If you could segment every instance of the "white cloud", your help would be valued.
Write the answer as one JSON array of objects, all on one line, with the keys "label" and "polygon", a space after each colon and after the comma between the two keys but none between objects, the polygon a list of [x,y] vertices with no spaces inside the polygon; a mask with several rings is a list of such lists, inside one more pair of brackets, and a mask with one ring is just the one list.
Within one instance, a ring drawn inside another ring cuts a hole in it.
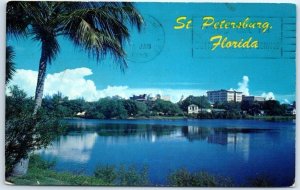
[{"label": "white cloud", "polygon": [[249,77],[247,76],[243,76],[243,78],[242,82],[239,82],[238,84],[239,88],[236,90],[242,92],[244,96],[245,95],[248,96],[250,95],[248,85],[249,81]]},{"label": "white cloud", "polygon": [[[83,78],[86,76],[92,75],[92,71],[88,68],[77,68],[75,69],[68,69],[62,72],[51,74],[47,74],[45,81],[44,91],[44,95],[51,95],[60,92],[64,95],[69,97],[71,99],[79,98],[80,97],[84,97],[87,101],[91,101],[97,99],[97,94],[96,87],[93,81]],[[22,89],[30,96],[34,96],[38,72],[37,71],[18,69],[17,70],[11,83],[11,85],[18,85]]]},{"label": "white cloud", "polygon": [[265,93],[265,92],[261,94],[261,96],[266,98],[266,100],[275,100],[275,96],[273,92],[271,92]]},{"label": "white cloud", "polygon": [[[117,95],[124,98],[128,98],[133,95],[146,94],[150,94],[154,95],[159,94],[166,96],[170,96],[171,101],[175,102],[179,101],[182,95],[185,97],[192,95],[198,96],[206,94],[206,90],[190,89],[173,89],[151,88],[131,88],[127,86],[108,86],[104,89],[97,89],[95,83],[91,80],[85,79],[85,77],[93,74],[91,69],[82,67],[84,68],[68,69],[61,72],[51,74],[47,74],[45,81],[44,95],[52,95],[60,91],[64,96],[68,96],[70,100],[82,97],[88,101],[95,101],[101,98],[109,96],[113,96]],[[17,69],[17,70],[12,82],[9,84],[14,85],[18,85],[22,89],[30,96],[34,96],[35,89],[37,77],[37,71],[27,70],[21,69]]]},{"label": "white cloud", "polygon": [[[69,96],[69,99],[74,99],[83,97],[86,101],[95,101],[100,98],[117,95],[123,98],[129,99],[128,98],[133,95],[145,94],[149,94],[153,96],[157,94],[165,96],[170,96],[171,102],[178,102],[183,94],[185,98],[190,95],[198,96],[202,95],[206,95],[206,90],[196,89],[176,89],[168,88],[170,89],[158,88],[131,88],[128,86],[108,86],[104,89],[97,89],[97,88],[93,80],[89,80],[84,78],[93,74],[92,70],[88,68],[83,67],[81,68],[71,69],[67,69],[61,72],[51,74],[47,74],[45,81],[44,95],[52,95],[60,91],[64,96]],[[17,69],[13,79],[10,83],[10,85],[18,85],[22,89],[30,96],[34,96],[35,89],[36,85],[37,75],[38,75],[37,71],[27,70],[21,69]],[[238,87],[237,91],[241,91],[245,95],[250,95],[250,91],[248,85],[250,80],[248,76],[243,76],[242,81],[238,83]],[[275,96],[273,92],[265,92],[260,95],[267,99],[271,99],[275,100]]]},{"label": "white cloud", "polygon": [[170,96],[171,101],[174,102],[178,102],[183,94],[184,98],[188,97],[190,95],[198,96],[205,95],[207,90],[189,89],[169,89],[151,88],[128,88],[123,91],[123,94],[124,92],[126,99],[134,94],[136,95],[139,94],[149,94],[153,96],[157,94],[163,95],[166,96]]},{"label": "white cloud", "polygon": [[48,74],[45,81],[45,93],[43,94],[47,94],[51,95],[57,93],[58,91],[62,93],[63,95],[67,96],[71,99],[75,99],[80,97],[84,97],[87,101],[91,101],[97,99],[97,92],[95,83],[91,80],[88,80],[83,77],[85,77],[93,74],[91,70],[88,68],[77,68],[75,69],[68,69],[62,72],[52,74]]},{"label": "white cloud", "polygon": [[34,95],[36,84],[38,74],[36,71],[20,69],[17,69],[15,74],[14,75],[13,80],[9,83],[12,87],[12,85],[17,85],[22,89],[30,96],[34,96]]},{"label": "white cloud", "polygon": [[[244,75],[246,76],[243,76],[243,80],[240,82],[238,82],[238,84],[239,88],[235,90],[238,91],[239,91],[243,93],[243,95],[249,96],[250,94],[249,86],[248,85],[249,81],[250,81],[248,76]],[[273,92],[263,92],[260,96],[264,97],[268,100],[275,100],[275,96]],[[229,90],[233,90],[232,88]]]}]

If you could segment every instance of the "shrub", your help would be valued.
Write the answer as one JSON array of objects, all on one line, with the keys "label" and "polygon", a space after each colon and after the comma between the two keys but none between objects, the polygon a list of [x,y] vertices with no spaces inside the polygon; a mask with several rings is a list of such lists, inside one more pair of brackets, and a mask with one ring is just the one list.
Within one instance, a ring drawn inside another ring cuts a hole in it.
[{"label": "shrub", "polygon": [[233,183],[231,179],[220,176],[214,176],[206,172],[201,172],[203,171],[192,173],[187,170],[183,168],[182,168],[171,173],[168,177],[168,181],[170,186],[187,187],[232,187]]},{"label": "shrub", "polygon": [[257,175],[253,177],[249,177],[248,180],[248,184],[247,182],[246,186],[255,187],[274,187],[274,184],[272,179],[266,175],[264,174],[259,174],[261,175]]},{"label": "shrub", "polygon": [[139,171],[133,166],[131,166],[126,170],[124,166],[121,166],[119,170],[119,180],[118,185],[127,186],[147,186],[149,185],[148,174],[148,170],[145,166],[141,171]]},{"label": "shrub", "polygon": [[42,159],[39,155],[34,154],[30,156],[29,168],[37,167],[36,168],[47,170],[45,169],[50,169],[54,168],[55,164],[56,166],[56,161],[52,160],[54,161],[46,161]]},{"label": "shrub", "polygon": [[113,184],[117,177],[117,174],[114,166],[98,166],[94,172],[95,177],[98,178],[102,179],[105,183],[112,184]]},{"label": "shrub", "polygon": [[33,105],[33,101],[29,98],[26,97],[26,93],[15,86],[10,88],[10,96],[6,96],[6,110],[5,133],[5,175],[8,176],[10,175],[12,171],[14,166],[23,158],[27,158],[29,153],[35,150],[45,147],[50,144],[54,137],[55,137],[62,132],[62,128],[57,118],[52,115],[47,114],[44,110],[40,109],[35,117],[32,115]]},{"label": "shrub", "polygon": [[111,184],[109,185],[129,186],[149,186],[148,170],[145,166],[140,170],[133,166],[129,166],[127,169],[125,166],[121,165],[117,170],[115,166],[98,166],[95,171],[94,174],[96,178],[100,179],[106,183]]}]

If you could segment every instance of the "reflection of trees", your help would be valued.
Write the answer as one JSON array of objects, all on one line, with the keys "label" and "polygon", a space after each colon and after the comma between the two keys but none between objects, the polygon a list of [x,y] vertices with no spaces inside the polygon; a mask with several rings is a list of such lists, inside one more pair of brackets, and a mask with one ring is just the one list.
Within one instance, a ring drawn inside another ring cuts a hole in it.
[{"label": "reflection of trees", "polygon": [[142,136],[149,137],[154,135],[158,137],[166,135],[170,135],[175,132],[179,128],[175,126],[161,125],[149,125],[143,124],[139,125],[135,124],[106,124],[102,126],[95,129],[99,136]]},{"label": "reflection of trees", "polygon": [[181,130],[184,137],[186,137],[189,141],[200,140],[206,140],[213,130],[214,129],[201,127],[193,126],[183,126]]},{"label": "reflection of trees", "polygon": [[97,124],[86,123],[78,121],[78,122],[74,123],[70,123],[66,125],[67,129],[64,135],[68,135],[72,132],[80,132],[78,133],[87,132],[95,132],[100,136],[113,137],[138,136],[153,141],[153,138],[156,139],[156,137],[169,136],[179,131],[181,127],[175,126],[166,125],[140,124],[125,124],[121,123]]}]

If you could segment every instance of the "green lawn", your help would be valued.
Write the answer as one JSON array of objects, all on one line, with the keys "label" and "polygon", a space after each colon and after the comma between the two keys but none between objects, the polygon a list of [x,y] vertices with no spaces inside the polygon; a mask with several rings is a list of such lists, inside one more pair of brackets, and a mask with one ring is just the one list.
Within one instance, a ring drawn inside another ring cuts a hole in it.
[{"label": "green lawn", "polygon": [[19,177],[11,177],[6,180],[16,185],[78,185],[101,185],[112,185],[107,183],[106,183],[102,180],[93,176],[76,175],[74,174],[65,172],[63,173],[56,172],[50,169],[54,164],[55,163],[49,163],[42,160],[39,156],[33,155],[30,158],[30,162],[28,172],[26,175]]},{"label": "green lawn", "polygon": [[11,182],[16,185],[109,185],[111,184],[106,184],[100,179],[90,176],[76,175],[69,173],[60,173],[49,170],[40,169],[36,168],[31,168],[28,172],[28,174],[24,176],[20,177],[16,177],[10,178],[10,182]]}]

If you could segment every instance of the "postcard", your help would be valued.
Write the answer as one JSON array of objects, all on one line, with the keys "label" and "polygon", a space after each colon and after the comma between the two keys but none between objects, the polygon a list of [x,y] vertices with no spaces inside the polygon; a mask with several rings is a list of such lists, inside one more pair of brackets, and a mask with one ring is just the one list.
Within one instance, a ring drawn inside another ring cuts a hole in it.
[{"label": "postcard", "polygon": [[5,180],[7,184],[21,185],[124,186],[187,187],[289,187],[295,184],[296,77],[296,5],[287,3],[232,3],[116,2],[12,1],[7,3],[6,24],[6,78],[5,143]]}]

